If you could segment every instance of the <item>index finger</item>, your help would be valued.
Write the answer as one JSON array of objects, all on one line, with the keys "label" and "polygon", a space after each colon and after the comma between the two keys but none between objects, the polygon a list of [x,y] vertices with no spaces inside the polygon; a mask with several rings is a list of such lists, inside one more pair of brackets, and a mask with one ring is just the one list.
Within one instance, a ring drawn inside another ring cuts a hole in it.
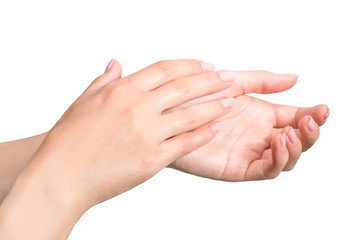
[{"label": "index finger", "polygon": [[164,84],[173,80],[177,78],[186,77],[186,76],[198,74],[209,71],[212,71],[216,68],[212,64],[192,59],[181,59],[179,60],[165,60],[159,61],[145,68],[126,77],[132,84],[136,89],[142,92],[147,92],[157,88]]}]

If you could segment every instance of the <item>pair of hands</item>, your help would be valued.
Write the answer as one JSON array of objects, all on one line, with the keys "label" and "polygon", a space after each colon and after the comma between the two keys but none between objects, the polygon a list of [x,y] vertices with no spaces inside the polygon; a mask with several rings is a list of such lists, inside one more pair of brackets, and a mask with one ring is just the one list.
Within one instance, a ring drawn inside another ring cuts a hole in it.
[{"label": "pair of hands", "polygon": [[312,108],[303,108],[275,105],[243,94],[250,93],[269,93],[283,91],[296,84],[297,75],[280,75],[262,71],[244,72],[222,71],[215,72],[213,65],[194,60],[183,60],[161,61],[127,77],[121,79],[121,65],[113,59],[102,76],[97,78],[69,108],[51,130],[25,171],[41,174],[48,186],[56,186],[59,195],[70,195],[74,201],[80,202],[87,208],[130,189],[145,181],[167,166],[204,177],[229,181],[259,180],[276,177],[281,171],[293,169],[302,151],[307,150],[315,142],[319,135],[319,125],[324,124],[330,110],[324,105],[319,105]]}]

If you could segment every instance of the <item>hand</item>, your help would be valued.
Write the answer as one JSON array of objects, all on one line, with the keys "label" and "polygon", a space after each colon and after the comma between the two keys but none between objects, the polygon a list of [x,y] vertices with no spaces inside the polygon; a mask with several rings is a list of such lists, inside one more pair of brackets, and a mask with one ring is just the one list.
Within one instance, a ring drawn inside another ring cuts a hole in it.
[{"label": "hand", "polygon": [[203,98],[198,99],[179,108],[218,97],[238,96],[234,105],[231,113],[221,118],[222,127],[218,135],[210,142],[172,163],[170,167],[192,174],[213,179],[229,181],[237,181],[258,180],[274,178],[284,170],[290,170],[294,167],[302,152],[310,148],[315,142],[319,136],[319,125],[323,125],[330,112],[326,105],[320,105],[310,108],[303,108],[273,104],[259,99],[244,95],[239,95],[251,92],[268,93],[282,91],[291,87],[296,83],[297,76],[291,75],[279,75],[261,71],[252,71],[248,72],[236,72],[236,79],[233,86],[222,92]]},{"label": "hand", "polygon": [[175,107],[189,100],[228,88],[235,78],[234,74],[226,72],[214,72],[212,66],[195,60],[175,60],[171,61],[161,61],[127,77],[120,79],[121,71],[120,64],[115,61],[111,62],[107,72],[95,80],[64,114],[50,131],[44,142],[24,171],[40,176],[52,186],[56,186],[62,196],[71,193],[81,200],[85,195],[88,207],[115,196],[136,186],[149,178],[176,159],[190,152],[211,140],[219,130],[219,123],[206,124],[229,112],[234,99],[222,99],[196,105],[169,113],[162,113],[167,109]]}]

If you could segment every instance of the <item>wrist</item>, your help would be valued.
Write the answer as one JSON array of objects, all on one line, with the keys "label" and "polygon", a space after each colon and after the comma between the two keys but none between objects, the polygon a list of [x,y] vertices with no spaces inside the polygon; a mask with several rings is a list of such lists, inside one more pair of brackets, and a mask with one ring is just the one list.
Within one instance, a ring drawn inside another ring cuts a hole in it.
[{"label": "wrist", "polygon": [[[9,194],[5,199],[0,208],[0,239],[66,239],[72,228],[80,217],[87,209],[87,205],[82,204],[78,197],[72,192],[68,191],[58,183],[57,185],[55,179],[48,178],[48,173],[41,170],[42,166],[35,165],[35,159],[33,159],[24,170],[17,180]],[[20,225],[23,231],[18,231]]]}]

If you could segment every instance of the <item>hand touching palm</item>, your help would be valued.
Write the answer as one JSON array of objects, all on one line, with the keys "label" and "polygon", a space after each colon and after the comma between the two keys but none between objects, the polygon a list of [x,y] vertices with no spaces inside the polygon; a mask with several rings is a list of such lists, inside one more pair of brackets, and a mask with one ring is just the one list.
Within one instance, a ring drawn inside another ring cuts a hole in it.
[{"label": "hand touching palm", "polygon": [[192,174],[209,178],[228,181],[239,181],[267,179],[276,177],[284,170],[291,170],[295,165],[302,152],[313,146],[319,135],[319,129],[318,124],[323,124],[328,116],[329,110],[326,105],[319,105],[312,108],[302,108],[274,104],[242,94],[251,92],[268,93],[282,91],[293,86],[296,81],[296,76],[274,74],[262,71],[254,71],[252,72],[235,72],[237,76],[234,84],[230,89],[215,95],[196,101],[205,101],[219,97],[238,96],[231,112],[221,119],[222,127],[219,133],[212,141],[189,154],[173,162],[170,167]]},{"label": "hand touching palm", "polygon": [[[292,87],[297,82],[297,76],[289,74],[275,74],[264,71],[237,71],[234,84],[224,91],[191,101],[181,106],[179,108],[222,97],[237,97],[231,113],[221,118],[222,129],[212,141],[172,163],[169,167],[199,176],[220,180],[233,181],[262,180],[276,177],[284,170],[291,170],[295,165],[301,154],[313,145],[319,136],[319,125],[324,124],[329,114],[329,108],[325,105],[320,105],[310,108],[295,107],[273,104],[259,99],[244,95],[248,93],[260,93],[264,94],[284,91]],[[117,76],[121,78],[121,66]]]}]

